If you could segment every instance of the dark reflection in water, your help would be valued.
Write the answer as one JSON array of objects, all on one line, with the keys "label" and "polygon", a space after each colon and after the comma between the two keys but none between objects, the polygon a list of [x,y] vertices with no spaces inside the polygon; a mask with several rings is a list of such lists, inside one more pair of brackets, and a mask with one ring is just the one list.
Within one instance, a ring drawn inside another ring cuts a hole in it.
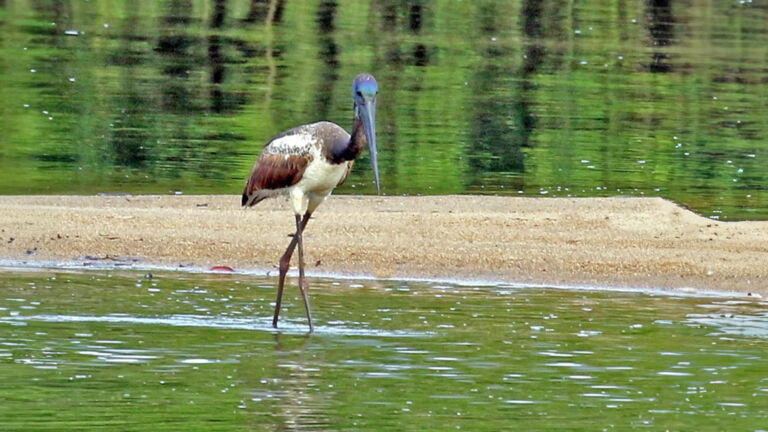
[{"label": "dark reflection in water", "polygon": [[[401,69],[408,66],[424,67],[430,65],[430,49],[421,41],[422,29],[425,18],[425,11],[432,7],[432,2],[418,1],[409,1],[403,2],[390,0],[381,2],[376,6],[381,17],[381,30],[387,34],[387,39],[392,42],[388,45],[384,60],[388,64],[399,65]],[[412,36],[404,39],[404,35]]]},{"label": "dark reflection in water", "polygon": [[652,62],[649,67],[651,72],[670,72],[672,69],[667,51],[667,47],[673,42],[674,34],[674,19],[671,0],[645,0],[647,12],[648,27],[651,38],[651,42],[654,49]]},{"label": "dark reflection in water", "polygon": [[251,0],[249,12],[243,21],[247,23],[255,23],[264,22],[269,19],[273,22],[278,23],[282,21],[282,17],[285,4],[285,0]]},{"label": "dark reflection in water", "polygon": [[[381,83],[378,128],[383,189],[387,194],[481,193],[547,196],[665,196],[715,219],[768,218],[768,157],[763,150],[768,125],[766,57],[768,10],[752,3],[681,3],[664,0],[622,0],[609,5],[589,0],[576,5],[560,0],[509,2],[488,1],[396,0],[344,3],[328,0],[313,3],[270,0],[195,0],[88,2],[39,0],[0,2],[0,110],[0,193],[86,193],[109,192],[154,193],[231,193],[238,191],[263,143],[279,131],[307,122],[329,120],[350,127],[349,81],[360,71],[372,71]],[[364,154],[352,176],[339,193],[374,193]]]},{"label": "dark reflection in water", "polygon": [[[530,108],[535,95],[535,85],[532,79],[545,54],[544,48],[541,44],[541,3],[537,1],[524,1],[522,8],[524,42],[521,66],[516,64],[521,55],[513,55],[515,49],[497,38],[503,31],[502,26],[509,25],[509,21],[493,2],[485,2],[480,10],[480,33],[484,36],[480,50],[483,60],[478,71],[472,80],[475,98],[474,120],[472,124],[470,163],[477,174],[498,172],[521,173],[525,171],[522,148],[530,145],[530,137],[537,122]],[[513,184],[516,189],[522,188],[522,184]]]},{"label": "dark reflection in water", "polygon": [[319,81],[320,87],[316,95],[316,111],[318,114],[318,119],[325,119],[330,118],[329,114],[336,84],[339,78],[338,70],[339,68],[339,49],[334,39],[336,27],[335,22],[338,6],[336,1],[324,0],[319,4],[316,21],[318,28],[318,36],[320,44],[320,49],[319,56],[324,66],[322,70],[321,77]]},{"label": "dark reflection in water", "polygon": [[[223,57],[221,37],[217,34],[212,34],[208,36],[208,62],[211,68],[210,79],[211,86],[210,93],[211,105],[211,110],[216,113],[223,113],[228,107],[220,85],[224,83],[225,74],[226,70]],[[210,27],[212,31],[222,28],[226,15],[226,0],[214,0],[214,7],[210,23]]]}]

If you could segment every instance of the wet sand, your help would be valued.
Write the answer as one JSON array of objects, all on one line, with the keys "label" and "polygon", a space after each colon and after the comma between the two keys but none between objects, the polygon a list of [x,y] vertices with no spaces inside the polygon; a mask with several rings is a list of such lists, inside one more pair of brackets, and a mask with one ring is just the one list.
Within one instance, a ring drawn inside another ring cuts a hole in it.
[{"label": "wet sand", "polygon": [[[330,273],[395,277],[451,278],[574,286],[713,290],[768,295],[768,222],[718,222],[699,216],[660,198],[535,198],[464,196],[397,197],[333,196],[316,211],[305,232],[306,261],[309,274]],[[296,224],[285,199],[267,200],[248,210],[241,209],[239,196],[0,196],[0,259],[31,262],[52,261],[207,267],[224,266],[240,269],[274,270]]]}]

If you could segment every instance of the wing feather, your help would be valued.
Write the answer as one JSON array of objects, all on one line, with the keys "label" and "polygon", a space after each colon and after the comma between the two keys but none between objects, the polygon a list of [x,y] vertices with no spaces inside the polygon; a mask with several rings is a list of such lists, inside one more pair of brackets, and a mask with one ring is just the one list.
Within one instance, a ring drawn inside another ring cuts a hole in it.
[{"label": "wing feather", "polygon": [[286,155],[262,153],[255,164],[250,177],[243,192],[243,206],[247,205],[251,206],[272,194],[261,194],[262,191],[274,191],[292,186],[299,182],[302,178],[307,165],[311,162],[312,157],[308,154],[302,155]]},{"label": "wing feather", "polygon": [[[242,206],[251,206],[268,197],[278,194],[282,190],[298,183],[302,178],[305,170],[313,159],[313,148],[321,147],[322,157],[328,158],[331,163],[346,163],[342,160],[335,162],[334,151],[346,145],[349,140],[349,134],[336,124],[328,122],[319,122],[293,128],[274,137],[267,143],[255,164],[243,192],[242,201]],[[342,184],[349,174],[353,163],[349,162],[345,174],[338,184]]]}]

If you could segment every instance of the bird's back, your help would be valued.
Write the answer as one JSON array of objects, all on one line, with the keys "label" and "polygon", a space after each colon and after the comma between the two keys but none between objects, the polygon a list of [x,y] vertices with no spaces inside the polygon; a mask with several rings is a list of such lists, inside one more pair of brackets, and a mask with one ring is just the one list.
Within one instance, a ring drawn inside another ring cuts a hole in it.
[{"label": "bird's back", "polygon": [[[247,182],[243,192],[242,201],[242,206],[251,206],[268,197],[276,195],[301,181],[308,166],[317,158],[328,158],[329,153],[334,147],[348,142],[351,136],[341,127],[331,122],[326,121],[299,126],[284,132],[272,138],[263,149],[253,168],[251,175]],[[339,183],[348,177],[349,168]]]}]

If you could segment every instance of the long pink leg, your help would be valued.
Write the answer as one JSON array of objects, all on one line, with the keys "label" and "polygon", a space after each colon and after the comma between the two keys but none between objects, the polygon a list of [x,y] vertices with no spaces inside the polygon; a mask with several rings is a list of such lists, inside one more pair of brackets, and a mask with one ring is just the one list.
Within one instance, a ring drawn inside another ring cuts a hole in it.
[{"label": "long pink leg", "polygon": [[311,334],[313,331],[313,327],[308,292],[309,288],[305,278],[304,267],[303,244],[303,227],[298,215],[296,215],[297,233],[298,241],[299,263],[299,287],[304,301],[310,332]]},{"label": "long pink leg", "polygon": [[[277,297],[274,316],[273,319],[273,327],[277,328],[278,317],[280,312],[283,291],[286,275],[290,265],[290,262],[293,252],[301,237],[301,233],[310,219],[311,214],[308,211],[300,221],[298,214],[296,215],[297,225],[297,233],[293,237],[279,263],[279,280],[277,292]],[[307,299],[305,295],[305,304],[308,307]],[[302,274],[303,270],[300,265],[300,274]],[[311,317],[310,319],[310,329],[311,327]],[[300,247],[300,256],[302,253]],[[304,290],[302,290],[302,294],[304,295]]]}]

